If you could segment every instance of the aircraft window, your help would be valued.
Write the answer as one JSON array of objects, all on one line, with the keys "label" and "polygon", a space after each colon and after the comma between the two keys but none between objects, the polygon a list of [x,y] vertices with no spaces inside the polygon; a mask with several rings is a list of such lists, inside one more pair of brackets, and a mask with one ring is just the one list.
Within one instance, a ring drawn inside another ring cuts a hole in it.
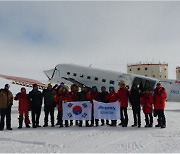
[{"label": "aircraft window", "polygon": [[165,77],[166,79],[166,76]]},{"label": "aircraft window", "polygon": [[87,76],[87,79],[91,79],[91,77],[89,76]]},{"label": "aircraft window", "polygon": [[102,79],[102,82],[106,82],[106,80],[104,79]]},{"label": "aircraft window", "polygon": [[137,70],[140,70],[140,68],[137,68]]},{"label": "aircraft window", "polygon": [[128,70],[131,71],[131,69]]},{"label": "aircraft window", "polygon": [[110,84],[114,84],[114,81],[110,80]]},{"label": "aircraft window", "polygon": [[98,81],[98,79],[99,78],[95,77],[95,80]]},{"label": "aircraft window", "polygon": [[155,75],[152,76],[155,77]]},{"label": "aircraft window", "polygon": [[83,76],[85,75],[80,75],[81,78],[85,77]]},{"label": "aircraft window", "polygon": [[70,72],[67,72],[67,75],[70,75]]},{"label": "aircraft window", "polygon": [[78,74],[74,73],[73,72],[73,76],[76,76]]},{"label": "aircraft window", "polygon": [[147,66],[146,68],[145,66],[145,70],[148,70]]}]

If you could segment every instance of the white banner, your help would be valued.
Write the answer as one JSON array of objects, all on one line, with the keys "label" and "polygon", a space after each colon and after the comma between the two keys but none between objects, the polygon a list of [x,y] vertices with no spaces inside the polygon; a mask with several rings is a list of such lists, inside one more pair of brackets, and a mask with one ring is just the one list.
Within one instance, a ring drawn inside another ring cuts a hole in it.
[{"label": "white banner", "polygon": [[120,118],[120,109],[119,102],[105,103],[100,102],[93,100],[94,106],[94,118],[97,119],[115,120],[121,119]]},{"label": "white banner", "polygon": [[63,103],[63,120],[91,120],[92,107],[92,103],[91,105],[90,101],[83,101],[81,102],[69,102]]}]

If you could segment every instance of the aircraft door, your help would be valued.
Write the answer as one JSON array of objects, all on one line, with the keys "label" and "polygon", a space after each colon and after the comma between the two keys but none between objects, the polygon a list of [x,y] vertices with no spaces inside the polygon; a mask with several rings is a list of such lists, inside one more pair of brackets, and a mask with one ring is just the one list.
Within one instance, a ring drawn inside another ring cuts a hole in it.
[{"label": "aircraft door", "polygon": [[155,87],[157,80],[153,80],[145,78],[135,77],[132,84],[136,84],[141,91],[145,91],[146,88],[150,89],[152,92]]}]

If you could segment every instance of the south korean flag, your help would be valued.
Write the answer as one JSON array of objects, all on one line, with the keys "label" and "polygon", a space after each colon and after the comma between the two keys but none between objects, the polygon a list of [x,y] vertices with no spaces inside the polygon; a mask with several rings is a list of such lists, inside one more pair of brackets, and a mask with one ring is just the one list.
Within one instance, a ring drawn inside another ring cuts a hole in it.
[{"label": "south korean flag", "polygon": [[91,105],[90,101],[83,101],[79,102],[69,102],[63,103],[63,120],[91,120],[92,104]]}]

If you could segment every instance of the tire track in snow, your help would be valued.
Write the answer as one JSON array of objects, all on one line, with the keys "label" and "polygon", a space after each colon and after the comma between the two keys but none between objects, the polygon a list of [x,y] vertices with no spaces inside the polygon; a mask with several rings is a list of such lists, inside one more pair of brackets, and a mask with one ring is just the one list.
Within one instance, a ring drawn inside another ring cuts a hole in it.
[{"label": "tire track in snow", "polygon": [[20,140],[18,140],[10,138],[0,138],[0,141],[16,142],[18,142],[24,144],[38,145],[42,146],[46,146],[55,148],[59,148],[59,145],[53,144],[48,144],[45,142],[30,141],[28,141],[22,140],[24,141]]},{"label": "tire track in snow", "polygon": [[[142,141],[140,139],[132,141],[132,139],[129,139],[130,142],[126,142],[129,140],[127,139],[132,137],[134,133],[131,131],[129,133],[129,134],[124,135],[124,131],[130,130],[132,130],[130,127],[125,129],[123,128],[116,127],[116,129],[117,133],[113,134],[105,132],[100,132],[100,134],[96,134],[98,140],[98,137],[101,142],[99,145],[87,152],[89,152],[123,152],[139,152],[137,151],[142,150],[147,143],[148,142]],[[91,137],[94,137],[94,135],[91,135]],[[103,136],[104,134],[104,138],[102,138]]]}]

